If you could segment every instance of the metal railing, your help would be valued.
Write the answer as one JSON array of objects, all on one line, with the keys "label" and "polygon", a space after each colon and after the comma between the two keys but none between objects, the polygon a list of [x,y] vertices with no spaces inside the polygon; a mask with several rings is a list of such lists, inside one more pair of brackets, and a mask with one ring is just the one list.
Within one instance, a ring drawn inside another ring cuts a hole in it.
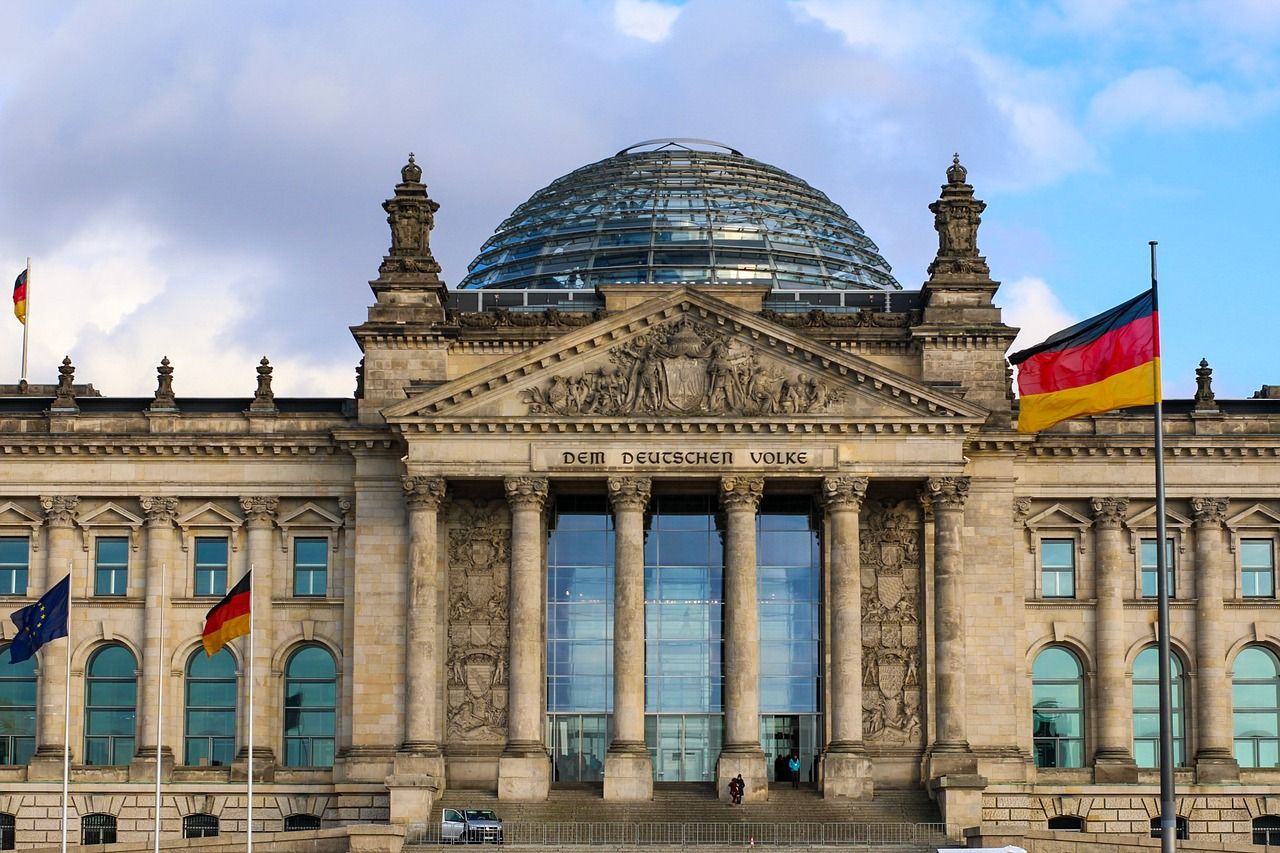
[{"label": "metal railing", "polygon": [[[863,823],[859,822],[733,823],[690,822],[652,823],[617,822],[601,823],[573,822],[504,822],[502,836],[503,844],[555,846],[650,845],[656,846],[735,845],[783,846],[861,844],[940,844],[946,840],[944,823]],[[410,823],[405,836],[405,844],[467,843],[465,838],[442,838],[440,824]]]}]

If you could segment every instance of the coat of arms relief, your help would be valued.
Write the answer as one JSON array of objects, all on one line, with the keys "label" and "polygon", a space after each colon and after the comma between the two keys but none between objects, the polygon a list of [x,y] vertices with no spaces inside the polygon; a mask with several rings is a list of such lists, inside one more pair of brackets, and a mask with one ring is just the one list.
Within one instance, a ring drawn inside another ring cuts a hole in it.
[{"label": "coat of arms relief", "polygon": [[447,519],[448,579],[447,739],[475,743],[504,743],[506,736],[507,714],[507,630],[510,524],[508,510],[504,501],[456,499],[451,503]]},{"label": "coat of arms relief", "polygon": [[546,385],[529,387],[523,392],[531,414],[622,416],[637,414],[670,415],[740,415],[809,414],[825,412],[843,399],[843,392],[811,374],[784,371],[761,358],[759,351],[745,342],[685,317],[631,340],[609,353],[609,364],[576,376],[554,375]]},{"label": "coat of arms relief", "polygon": [[922,741],[920,706],[920,639],[921,513],[916,502],[893,499],[867,500],[861,512],[860,541],[863,665],[863,733],[866,742],[893,745]]}]

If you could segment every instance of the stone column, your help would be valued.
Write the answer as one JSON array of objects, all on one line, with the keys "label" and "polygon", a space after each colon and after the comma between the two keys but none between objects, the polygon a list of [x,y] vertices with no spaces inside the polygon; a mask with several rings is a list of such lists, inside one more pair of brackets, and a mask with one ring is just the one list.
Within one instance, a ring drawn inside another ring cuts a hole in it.
[{"label": "stone column", "polygon": [[[37,654],[38,686],[37,731],[37,747],[28,771],[29,781],[61,779],[64,754],[64,730],[67,710],[65,693],[68,677],[66,640],[46,644]],[[32,593],[38,598],[67,574],[75,553],[75,528],[79,498],[74,496],[41,496],[47,532],[46,570],[44,579],[34,578]],[[81,598],[86,579],[72,576],[71,599]],[[71,641],[75,641],[82,623],[78,619],[71,626]],[[75,760],[77,751],[73,742],[70,756]],[[71,612],[72,616],[77,612],[73,605]]]},{"label": "stone column", "polygon": [[498,794],[500,799],[521,800],[544,800],[548,796],[550,781],[550,758],[543,743],[545,678],[543,663],[545,636],[543,623],[545,607],[543,528],[542,514],[549,495],[548,479],[539,477],[508,477],[504,484],[511,511],[511,555],[509,591],[508,742],[499,762]]},{"label": "stone column", "polygon": [[1095,650],[1097,662],[1096,701],[1098,744],[1094,756],[1094,778],[1097,783],[1137,783],[1137,768],[1131,753],[1132,734],[1131,691],[1125,677],[1126,630],[1124,604],[1125,581],[1132,583],[1132,567],[1126,560],[1121,528],[1128,509],[1128,498],[1094,498],[1091,502],[1094,523],[1096,608],[1094,616]]},{"label": "stone column", "polygon": [[935,699],[936,739],[930,749],[928,774],[931,779],[952,775],[968,775],[976,772],[976,762],[967,740],[965,674],[966,657],[964,615],[966,605],[964,584],[963,517],[970,482],[968,477],[939,477],[926,480],[926,496],[933,506],[935,546],[934,581],[934,626],[936,695]]},{"label": "stone column", "polygon": [[1233,756],[1231,702],[1232,686],[1225,667],[1226,644],[1224,639],[1223,576],[1231,562],[1228,557],[1224,527],[1228,503],[1225,498],[1193,498],[1191,502],[1195,531],[1196,627],[1197,690],[1195,695],[1197,749],[1195,753],[1196,781],[1204,785],[1239,781],[1239,767]]},{"label": "stone column", "polygon": [[649,501],[651,482],[648,478],[617,478],[608,479],[608,492],[614,515],[615,546],[613,628],[613,737],[605,761],[604,797],[611,800],[650,800],[653,792],[652,765],[644,735],[645,682],[644,513]]},{"label": "stone column", "polygon": [[[173,497],[141,497],[141,506],[146,516],[144,582],[145,588],[143,656],[139,681],[138,716],[140,723],[135,760],[130,764],[130,779],[140,781],[154,779],[159,723],[156,713],[159,692],[168,681],[167,660],[174,652],[165,634],[168,610],[167,602],[172,600],[174,591],[166,571],[173,568],[176,539],[175,521],[179,502]],[[170,740],[160,745],[159,754],[163,776],[167,778],[171,772],[175,755],[169,743],[173,741],[173,731],[165,730]],[[171,710],[166,702],[165,712]],[[166,701],[173,694],[165,694]]]},{"label": "stone column", "polygon": [[[280,499],[270,496],[250,496],[240,498],[240,505],[246,517],[247,535],[247,562],[253,572],[251,601],[253,636],[252,672],[254,695],[254,776],[269,781],[273,779],[275,766],[274,745],[280,742],[279,711],[279,673],[272,672],[275,643],[273,624],[272,590],[274,581],[275,533],[274,527]],[[241,746],[236,764],[247,758],[247,740]],[[232,576],[229,565],[228,588],[239,579]],[[248,649],[248,640],[243,648]]]},{"label": "stone column", "polygon": [[822,483],[822,501],[827,515],[829,591],[828,607],[830,630],[830,711],[832,739],[824,751],[822,762],[823,797],[870,798],[873,794],[872,765],[864,754],[862,711],[862,629],[859,515],[869,481],[864,477],[841,476],[825,478]]},{"label": "stone column", "polygon": [[729,477],[721,480],[721,501],[726,520],[724,558],[724,689],[725,742],[717,766],[717,791],[722,799],[728,799],[727,785],[736,775],[741,774],[745,783],[744,801],[763,801],[769,799],[766,760],[759,738],[759,644],[756,521],[756,514],[763,492],[764,478]]},{"label": "stone column", "polygon": [[443,685],[441,680],[445,652],[441,645],[445,615],[444,576],[440,566],[438,515],[446,496],[447,483],[443,477],[406,476],[402,479],[408,513],[409,542],[406,584],[408,595],[406,612],[407,638],[405,649],[405,689],[404,702],[405,738],[394,760],[394,771],[388,782],[391,796],[392,822],[404,822],[431,811],[435,797],[445,789],[445,771],[441,745],[443,738]]}]

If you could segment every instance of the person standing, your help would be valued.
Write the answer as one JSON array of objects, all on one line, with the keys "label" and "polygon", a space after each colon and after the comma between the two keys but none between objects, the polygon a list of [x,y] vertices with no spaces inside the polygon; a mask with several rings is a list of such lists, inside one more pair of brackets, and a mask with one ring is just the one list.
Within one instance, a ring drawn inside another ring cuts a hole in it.
[{"label": "person standing", "polygon": [[788,768],[790,772],[793,788],[798,788],[800,778],[801,762],[798,753],[793,751],[788,762]]}]

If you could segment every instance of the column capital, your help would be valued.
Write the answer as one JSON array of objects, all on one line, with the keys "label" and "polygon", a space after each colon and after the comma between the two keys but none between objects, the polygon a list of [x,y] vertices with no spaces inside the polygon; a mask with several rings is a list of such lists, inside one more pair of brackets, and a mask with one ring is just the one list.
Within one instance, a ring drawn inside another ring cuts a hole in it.
[{"label": "column capital", "polygon": [[848,509],[856,511],[860,509],[866,495],[869,481],[867,477],[845,476],[825,477],[821,483],[821,496],[820,500],[825,509],[832,510]]},{"label": "column capital", "polygon": [[649,503],[652,483],[651,478],[633,477],[609,477],[607,484],[609,499],[614,510],[625,509],[644,510]]},{"label": "column capital", "polygon": [[970,477],[931,477],[926,480],[923,494],[935,510],[963,510],[967,499],[970,485]]},{"label": "column capital", "polygon": [[546,477],[517,476],[505,478],[504,487],[508,502],[514,507],[526,507],[535,509],[540,511],[545,505],[549,496],[549,481]]},{"label": "column capital", "polygon": [[247,522],[250,527],[257,527],[270,526],[275,520],[279,505],[279,498],[272,496],[246,496],[240,498],[239,503],[246,516]]},{"label": "column capital", "polygon": [[170,496],[145,496],[140,499],[140,503],[146,517],[146,524],[148,528],[169,528],[173,526],[178,514],[178,498]]},{"label": "column capital", "polygon": [[720,482],[720,497],[723,507],[727,510],[741,510],[756,511],[763,495],[764,477],[723,477]]},{"label": "column capital", "polygon": [[1095,528],[1100,529],[1119,529],[1125,518],[1129,504],[1129,498],[1103,497],[1094,497],[1090,502]]},{"label": "column capital", "polygon": [[446,498],[447,484],[445,477],[433,476],[426,476],[404,475],[402,481],[407,506],[412,510],[420,509],[433,510],[438,510]]},{"label": "column capital", "polygon": [[1219,528],[1225,523],[1228,500],[1223,498],[1192,497],[1190,501],[1194,522],[1197,527],[1204,528]]},{"label": "column capital", "polygon": [[77,509],[80,500],[79,496],[58,495],[40,496],[40,504],[45,513],[46,524],[50,527],[72,527],[76,521]]}]

